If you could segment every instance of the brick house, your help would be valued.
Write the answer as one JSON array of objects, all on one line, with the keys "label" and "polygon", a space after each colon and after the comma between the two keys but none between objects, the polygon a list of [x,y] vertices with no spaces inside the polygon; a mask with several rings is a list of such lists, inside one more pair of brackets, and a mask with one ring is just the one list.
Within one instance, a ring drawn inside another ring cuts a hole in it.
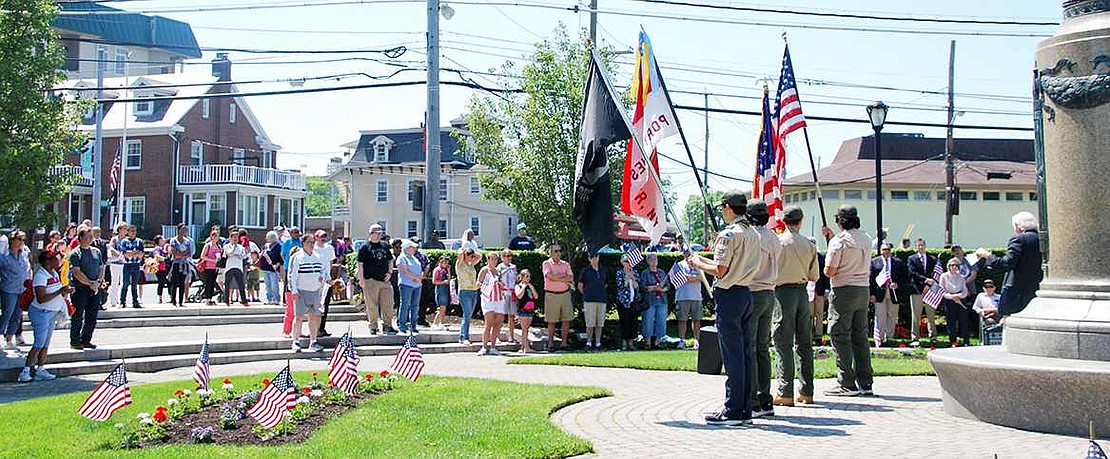
[{"label": "brick house", "polygon": [[[122,149],[122,177],[123,199],[112,208],[114,219],[104,216],[99,223],[104,226],[121,218],[140,227],[143,235],[176,234],[174,227],[179,221],[190,225],[194,235],[211,222],[263,229],[279,225],[298,225],[302,224],[304,199],[307,195],[303,173],[277,169],[276,152],[280,147],[272,142],[243,98],[222,98],[163,100],[144,102],[106,103],[103,124],[103,196],[110,197],[110,170],[118,151]],[[231,80],[231,64],[222,53],[212,63],[212,76],[200,74],[173,74],[107,78],[104,83],[107,99],[135,99],[151,97],[185,97],[238,92],[234,85],[219,83]],[[91,187],[89,155],[77,152],[66,157],[67,167],[81,174],[81,178],[66,197],[52,209],[70,223],[92,217]],[[91,109],[78,129],[93,134],[95,127],[95,115]],[[68,88],[95,88],[95,78],[66,82]],[[91,89],[70,94],[75,97],[91,97],[95,95]]]}]

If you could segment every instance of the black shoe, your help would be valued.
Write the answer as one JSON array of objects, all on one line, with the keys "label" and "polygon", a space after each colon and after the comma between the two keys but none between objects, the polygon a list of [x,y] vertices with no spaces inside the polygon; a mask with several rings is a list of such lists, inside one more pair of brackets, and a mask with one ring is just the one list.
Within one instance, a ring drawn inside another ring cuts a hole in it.
[{"label": "black shoe", "polygon": [[317,336],[320,337],[328,337],[333,336],[329,333],[325,332],[319,332]]},{"label": "black shoe", "polygon": [[757,408],[752,411],[752,418],[758,418],[774,416],[774,412],[772,404],[768,404]]},{"label": "black shoe", "polygon": [[71,343],[70,346],[73,349],[78,350],[82,350],[84,349],[84,345],[80,343]]},{"label": "black shoe", "polygon": [[737,426],[744,426],[752,424],[752,419],[743,419],[738,416],[733,415],[729,415],[723,410],[714,414],[706,415],[705,418],[707,424],[712,425]]},{"label": "black shoe", "polygon": [[96,349],[97,347],[96,345],[91,343],[92,342],[86,342],[81,344],[85,349]]},{"label": "black shoe", "polygon": [[859,391],[859,395],[862,396],[874,396],[874,392],[873,391],[870,387],[864,388],[860,387],[862,388]]},{"label": "black shoe", "polygon": [[132,307],[135,309],[141,309],[144,307],[139,304],[134,304]]}]

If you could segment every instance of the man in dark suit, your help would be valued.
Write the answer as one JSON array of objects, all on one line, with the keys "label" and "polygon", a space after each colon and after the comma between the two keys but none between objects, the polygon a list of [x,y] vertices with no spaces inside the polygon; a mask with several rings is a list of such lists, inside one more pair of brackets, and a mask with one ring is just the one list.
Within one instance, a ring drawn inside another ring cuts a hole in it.
[{"label": "man in dark suit", "polygon": [[923,295],[933,284],[932,274],[937,264],[937,258],[927,254],[925,241],[919,237],[915,242],[917,252],[907,258],[909,278],[908,290],[910,295],[911,323],[910,329],[912,338],[912,345],[916,346],[920,344],[920,322],[923,309],[927,317],[929,340],[934,342],[936,338],[935,309],[923,301]]},{"label": "man in dark suit", "polygon": [[872,259],[870,267],[870,299],[874,306],[875,323],[874,328],[874,334],[875,347],[881,347],[884,340],[894,338],[894,332],[898,317],[898,306],[904,295],[903,288],[907,287],[907,274],[905,266],[902,260],[892,256],[892,243],[884,242],[880,248],[880,255]]},{"label": "man in dark suit", "polygon": [[1012,219],[1015,235],[1010,238],[1006,252],[1003,256],[999,257],[992,254],[985,248],[979,248],[976,252],[977,257],[986,259],[986,266],[995,269],[1006,270],[999,302],[999,311],[1004,316],[1022,311],[1035,296],[1043,277],[1042,264],[1043,260],[1039,245],[1038,224],[1035,216],[1024,211],[1014,215]]}]

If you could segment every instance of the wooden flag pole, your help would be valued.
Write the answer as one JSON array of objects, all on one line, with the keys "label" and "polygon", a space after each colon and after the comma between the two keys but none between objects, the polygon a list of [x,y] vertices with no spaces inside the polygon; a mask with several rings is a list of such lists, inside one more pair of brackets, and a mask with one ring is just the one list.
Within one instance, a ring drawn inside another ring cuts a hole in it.
[{"label": "wooden flag pole", "polygon": [[[816,191],[818,205],[823,227],[827,227],[826,213],[823,203],[823,198],[821,188],[816,169],[810,141],[808,134],[808,127],[803,125],[802,129],[808,156],[809,163],[811,168],[811,173]],[[782,37],[784,41],[784,45],[787,44],[787,33],[783,32]],[[799,105],[801,104],[800,91],[796,91]]]}]

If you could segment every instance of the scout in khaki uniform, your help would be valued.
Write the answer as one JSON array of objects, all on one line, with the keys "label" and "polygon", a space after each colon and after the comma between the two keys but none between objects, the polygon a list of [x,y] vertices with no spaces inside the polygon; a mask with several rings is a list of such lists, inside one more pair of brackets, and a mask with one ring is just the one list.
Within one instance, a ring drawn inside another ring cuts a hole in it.
[{"label": "scout in khaki uniform", "polygon": [[751,332],[752,296],[749,288],[759,267],[759,236],[746,220],[747,202],[746,196],[740,190],[730,190],[724,194],[718,206],[728,226],[718,234],[714,244],[714,257],[711,261],[692,252],[686,252],[687,261],[692,266],[715,277],[713,296],[716,306],[718,335],[722,358],[727,373],[724,408],[717,413],[706,416],[707,423],[717,425],[751,425],[750,401],[752,390],[749,372],[753,365],[747,345]]},{"label": "scout in khaki uniform", "polygon": [[753,298],[753,310],[751,320],[752,335],[748,336],[749,342],[748,347],[756,368],[751,373],[753,393],[752,408],[754,418],[774,415],[770,390],[771,382],[771,361],[769,353],[772,315],[776,303],[775,286],[778,276],[778,258],[782,249],[778,237],[766,225],[770,218],[766,202],[759,199],[748,200],[747,216],[749,224],[759,237],[759,268],[756,272],[750,285]]},{"label": "scout in khaki uniform", "polygon": [[[830,239],[826,259],[825,273],[830,278],[831,292],[829,296],[829,330],[836,356],[838,386],[823,392],[829,396],[843,396],[872,395],[872,371],[868,338],[869,331],[868,306],[869,302],[870,236],[860,230],[860,220],[855,206],[841,205],[834,219],[843,232]],[[832,234],[831,229],[823,226],[822,231],[828,239]]]},{"label": "scout in khaki uniform", "polygon": [[[818,280],[819,276],[816,244],[798,233],[804,216],[800,208],[792,206],[787,208],[783,219],[788,229],[778,236],[782,249],[779,259],[779,274],[776,284],[775,293],[778,301],[773,314],[773,339],[776,351],[776,369],[778,384],[778,394],[772,402],[780,406],[793,406],[795,402],[803,404],[812,404],[814,389],[814,369],[812,309],[808,300],[807,283]],[[798,397],[794,400],[795,352],[799,361],[801,386],[798,392]]]}]

